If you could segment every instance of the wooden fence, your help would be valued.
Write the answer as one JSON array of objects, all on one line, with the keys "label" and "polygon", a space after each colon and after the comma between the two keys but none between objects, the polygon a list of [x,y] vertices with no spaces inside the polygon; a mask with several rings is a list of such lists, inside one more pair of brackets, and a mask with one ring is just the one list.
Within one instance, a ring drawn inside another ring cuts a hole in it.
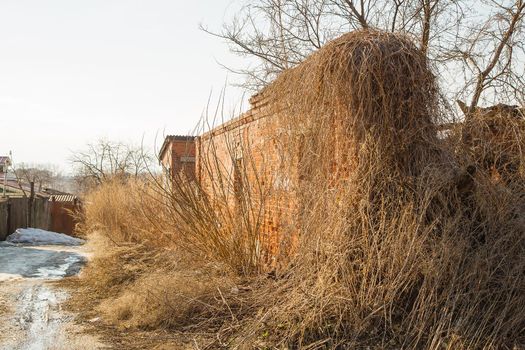
[{"label": "wooden fence", "polygon": [[6,240],[5,239],[8,234],[8,226],[9,228],[8,219],[8,204],[6,200],[2,201],[0,198],[0,241]]},{"label": "wooden fence", "polygon": [[71,235],[75,231],[75,227],[77,223],[76,219],[70,214],[73,212],[78,212],[81,208],[80,203],[76,200],[68,202],[56,201],[52,198],[49,202],[49,215],[50,219],[49,226],[49,230],[55,232],[63,233]]},{"label": "wooden fence", "polygon": [[76,200],[73,202],[58,202],[45,197],[13,197],[5,199],[0,198],[0,241],[5,240],[7,236],[13,233],[19,228],[33,227],[60,233],[72,234],[74,230],[76,222],[70,214],[70,211],[79,210],[80,206]]},{"label": "wooden fence", "polygon": [[16,231],[17,228],[33,227],[48,230],[50,225],[50,216],[49,203],[47,198],[35,198],[31,199],[27,197],[16,197],[14,198],[0,199],[0,240],[4,240],[7,236]]}]

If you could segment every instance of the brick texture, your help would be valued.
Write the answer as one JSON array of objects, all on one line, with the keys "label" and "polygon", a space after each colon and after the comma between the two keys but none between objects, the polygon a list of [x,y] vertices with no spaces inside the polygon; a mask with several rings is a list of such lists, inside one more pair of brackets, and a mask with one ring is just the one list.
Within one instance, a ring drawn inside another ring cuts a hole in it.
[{"label": "brick texture", "polygon": [[280,260],[279,256],[288,254],[295,241],[292,222],[296,208],[291,185],[289,160],[285,159],[281,143],[283,130],[279,125],[278,117],[270,112],[269,103],[262,95],[256,95],[250,100],[252,108],[244,114],[201,135],[196,141],[196,169],[197,179],[205,190],[212,195],[219,178],[227,180],[232,207],[236,205],[236,200],[241,192],[250,193],[250,201],[259,221],[261,256],[270,266]]},{"label": "brick texture", "polygon": [[159,155],[159,159],[169,178],[175,179],[178,174],[183,173],[188,179],[195,179],[195,157],[196,153],[195,138],[191,136],[167,136],[162,147]]}]

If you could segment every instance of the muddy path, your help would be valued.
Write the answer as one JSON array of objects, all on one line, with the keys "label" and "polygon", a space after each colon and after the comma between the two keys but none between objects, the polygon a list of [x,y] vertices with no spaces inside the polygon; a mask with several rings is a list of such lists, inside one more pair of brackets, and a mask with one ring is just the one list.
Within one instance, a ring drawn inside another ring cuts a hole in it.
[{"label": "muddy path", "polygon": [[61,304],[68,298],[67,292],[56,286],[52,282],[64,277],[78,274],[86,259],[85,255],[81,247],[47,246],[16,246],[0,242],[0,349],[11,350],[100,349],[105,348],[94,336],[83,334],[81,328],[74,323],[74,316],[62,310]]}]

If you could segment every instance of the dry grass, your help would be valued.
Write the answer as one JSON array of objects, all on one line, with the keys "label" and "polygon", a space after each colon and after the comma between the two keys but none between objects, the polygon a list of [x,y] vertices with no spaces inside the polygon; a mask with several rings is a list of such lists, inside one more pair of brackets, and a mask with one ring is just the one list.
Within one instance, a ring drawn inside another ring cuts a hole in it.
[{"label": "dry grass", "polygon": [[[191,252],[194,260],[212,261],[235,275],[246,276],[253,276],[263,271],[265,263],[260,251],[261,229],[264,212],[262,210],[268,195],[268,190],[259,176],[265,176],[255,171],[254,161],[248,155],[238,170],[244,186],[240,192],[237,188],[230,169],[217,157],[217,145],[212,140],[200,160],[201,171],[208,180],[207,184],[187,180],[180,174],[168,184],[156,182],[154,186],[156,196],[162,198],[166,215],[159,215],[162,211],[149,210],[148,215],[156,224],[158,230],[167,230],[173,233],[172,238],[181,250]],[[231,164],[235,164],[237,149],[233,147],[234,140],[227,140],[228,151],[226,156]],[[246,144],[240,148],[250,147]]]},{"label": "dry grass", "polygon": [[452,129],[449,138],[450,144],[454,147],[454,151],[459,155],[466,158],[491,175],[493,181],[502,183],[516,191],[522,191],[525,181],[525,118],[524,109],[520,109],[513,106],[498,105],[486,108],[479,108],[471,113],[467,113],[465,122]]},{"label": "dry grass", "polygon": [[7,314],[10,310],[9,305],[8,307],[8,303],[3,297],[1,298],[0,299],[0,317],[2,317]]},{"label": "dry grass", "polygon": [[219,271],[213,271],[213,266],[186,265],[174,252],[133,244],[117,246],[101,234],[92,234],[89,238],[89,243],[96,253],[78,278],[72,278],[62,282],[62,286],[70,288],[73,292],[67,306],[72,311],[78,313],[84,325],[102,337],[104,341],[119,348],[152,348],[165,346],[172,343],[171,348],[192,348],[193,344],[203,347],[210,343],[216,343],[218,338],[215,333],[220,332],[223,325],[234,322],[232,315],[244,307],[244,297],[234,290],[231,278]]},{"label": "dry grass", "polygon": [[220,294],[229,294],[232,286],[226,279],[211,279],[209,275],[195,276],[191,270],[183,271],[161,270],[143,276],[114,300],[106,300],[100,307],[106,319],[115,324],[125,328],[156,329],[181,329],[192,328],[197,331],[196,326],[202,323],[208,325],[211,320],[215,319],[217,311],[222,312]]},{"label": "dry grass", "polygon": [[[206,166],[210,176],[216,176],[216,187],[210,190],[181,180],[166,190],[155,180],[134,192],[134,184],[109,184],[95,192],[88,201],[86,227],[105,231],[118,248],[88,266],[85,277],[108,298],[100,307],[108,321],[131,327],[197,331],[199,327],[216,334],[217,341],[209,346],[321,349],[329,348],[432,349],[511,348],[525,343],[525,234],[523,190],[512,190],[506,182],[495,183],[485,167],[471,167],[471,158],[451,151],[450,145],[438,137],[439,110],[435,80],[422,53],[405,36],[369,31],[350,33],[332,42],[294,69],[285,73],[263,93],[269,96],[284,130],[280,151],[290,160],[289,174],[294,184],[293,193],[297,196],[295,224],[298,241],[288,260],[279,265],[275,278],[261,281],[263,263],[256,248],[259,237],[260,218],[257,209],[269,194],[255,183],[245,189],[258,189],[240,198],[241,204],[231,208],[232,185],[210,148]],[[248,293],[232,286],[249,283]],[[258,181],[245,174],[245,181]],[[105,286],[120,286],[106,292]]]},{"label": "dry grass", "polygon": [[[98,232],[117,245],[132,243],[147,245],[151,247],[167,247],[172,246],[173,238],[170,232],[166,232],[166,227],[159,227],[159,225],[168,220],[165,216],[167,212],[164,203],[150,186],[152,181],[137,178],[126,180],[119,179],[109,180],[87,195],[85,201],[85,210],[82,228],[88,232]],[[154,218],[147,214],[156,213]]]},{"label": "dry grass", "polygon": [[[242,280],[233,279],[222,271],[212,271],[213,267],[192,266],[173,264],[179,259],[172,256],[172,260],[158,260],[154,266],[144,266],[142,262],[124,263],[116,257],[119,252],[115,251],[104,258],[97,257],[85,268],[85,272],[77,279],[66,281],[74,291],[67,308],[79,314],[84,324],[108,343],[119,347],[132,349],[155,348],[192,349],[196,347],[203,349],[211,349],[228,345],[230,335],[239,325],[243,315],[253,314],[251,298],[252,289],[241,287]],[[144,258],[138,252],[135,257]],[[120,274],[118,268],[124,269]]]},{"label": "dry grass", "polygon": [[130,285],[144,274],[150,273],[162,260],[161,256],[162,252],[136,243],[122,243],[118,245],[104,235],[98,232],[93,232],[88,237],[88,249],[95,252],[87,267],[82,271],[82,278],[89,286],[90,292],[102,298],[116,296],[124,289]]},{"label": "dry grass", "polygon": [[524,223],[520,215],[524,207],[521,199],[503,186],[493,184],[482,169],[474,176],[474,170],[450,153],[438,137],[436,126],[439,116],[434,79],[426,64],[425,58],[406,37],[376,32],[353,32],[330,43],[297,68],[285,74],[267,89],[291,136],[283,142],[283,149],[300,150],[301,156],[296,164],[301,180],[296,182],[301,214],[297,216],[299,245],[290,265],[280,273],[284,277],[268,290],[262,291],[261,299],[280,301],[260,306],[264,317],[255,319],[249,327],[253,337],[239,342],[248,344],[268,331],[273,345],[306,348],[386,348],[433,349],[510,348],[524,340],[525,318],[525,259],[522,254],[525,248]]},{"label": "dry grass", "polygon": [[[212,261],[223,266],[233,272],[248,275],[261,271],[264,262],[261,258],[257,246],[259,238],[262,214],[260,207],[264,203],[266,195],[260,185],[249,186],[252,193],[243,195],[242,206],[232,206],[234,187],[229,175],[216,159],[209,159],[202,168],[213,175],[213,180],[221,185],[205,189],[195,182],[186,180],[182,174],[174,181],[169,183],[153,175],[144,180],[134,179],[126,181],[118,180],[108,181],[86,196],[85,215],[82,229],[88,232],[100,232],[117,245],[135,243],[153,248],[165,249],[169,248],[192,252],[193,260]],[[247,160],[241,172],[246,173],[251,165]]]}]

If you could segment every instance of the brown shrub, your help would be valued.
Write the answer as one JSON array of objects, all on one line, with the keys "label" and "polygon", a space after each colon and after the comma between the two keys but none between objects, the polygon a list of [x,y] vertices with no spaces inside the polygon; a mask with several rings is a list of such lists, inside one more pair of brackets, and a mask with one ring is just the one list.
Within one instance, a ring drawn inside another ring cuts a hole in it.
[{"label": "brown shrub", "polygon": [[127,243],[123,242],[118,245],[104,234],[97,232],[93,232],[88,237],[88,243],[87,250],[93,252],[89,260],[88,265],[83,269],[81,277],[85,285],[89,287],[88,293],[94,293],[99,299],[114,297],[143,275],[149,273],[154,270],[157,263],[162,260],[161,251],[152,249],[136,243]]},{"label": "brown shrub", "polygon": [[[231,179],[220,176],[213,194],[183,180],[167,190],[159,186],[145,187],[150,199],[138,199],[126,188],[116,190],[118,197],[100,193],[100,200],[111,209],[87,209],[89,226],[107,230],[123,241],[143,242],[150,252],[165,246],[176,250],[176,256],[190,255],[183,265],[154,272],[149,268],[128,280],[116,303],[106,302],[102,308],[113,321],[139,327],[187,327],[205,321],[220,324],[213,329],[234,340],[226,346],[310,348],[378,348],[436,349],[509,348],[522,344],[525,338],[525,257],[525,225],[520,215],[525,207],[522,198],[503,184],[495,184],[482,169],[476,173],[463,158],[453,154],[438,136],[439,109],[435,83],[424,56],[407,37],[372,31],[353,32],[333,41],[296,68],[284,74],[266,90],[286,132],[281,142],[283,154],[291,159],[289,172],[294,180],[297,200],[296,231],[298,242],[288,265],[283,263],[273,279],[252,286],[254,296],[239,298],[220,289],[241,277],[262,272],[256,247],[259,231],[254,196],[242,197],[240,210],[231,207]],[[202,269],[206,260],[213,262],[213,269]]]},{"label": "brown shrub", "polygon": [[272,97],[290,137],[283,141],[283,150],[301,151],[296,164],[299,174],[296,191],[298,195],[300,212],[297,218],[299,245],[290,265],[280,273],[283,277],[268,289],[261,290],[261,318],[256,318],[246,329],[252,337],[238,340],[246,345],[269,332],[269,344],[302,348],[451,348],[458,349],[510,347],[524,340],[525,320],[524,270],[525,226],[519,214],[524,208],[522,200],[503,186],[494,185],[482,170],[474,176],[474,170],[451,154],[438,136],[436,124],[439,120],[436,85],[425,58],[409,39],[399,35],[370,31],[349,33],[328,44],[296,68],[284,74],[264,92]]},{"label": "brown shrub", "polygon": [[478,108],[470,114],[462,102],[458,101],[465,111],[465,121],[456,125],[450,132],[448,139],[456,154],[467,159],[483,171],[488,172],[494,182],[501,182],[517,191],[521,191],[525,183],[525,110],[516,107],[501,104],[485,108]]}]

